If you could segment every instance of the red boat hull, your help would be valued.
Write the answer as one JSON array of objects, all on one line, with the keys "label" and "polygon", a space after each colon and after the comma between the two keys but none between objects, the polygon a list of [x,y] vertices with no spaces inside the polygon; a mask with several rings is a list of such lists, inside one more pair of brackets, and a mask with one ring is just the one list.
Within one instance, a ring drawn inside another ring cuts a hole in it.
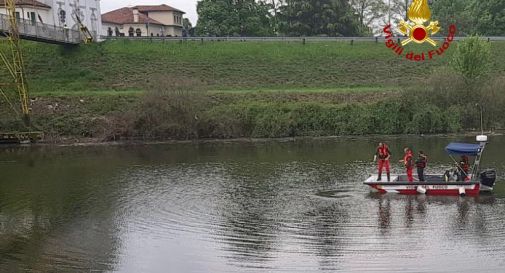
[{"label": "red boat hull", "polygon": [[389,185],[385,183],[377,184],[367,184],[371,187],[381,193],[394,193],[408,195],[415,195],[420,194],[417,187],[422,187],[425,191],[425,195],[451,196],[455,196],[462,195],[460,188],[464,188],[464,195],[471,196],[478,196],[480,192],[480,185],[479,183],[467,185],[455,185],[451,184],[445,185],[414,185],[416,184],[408,185]]}]

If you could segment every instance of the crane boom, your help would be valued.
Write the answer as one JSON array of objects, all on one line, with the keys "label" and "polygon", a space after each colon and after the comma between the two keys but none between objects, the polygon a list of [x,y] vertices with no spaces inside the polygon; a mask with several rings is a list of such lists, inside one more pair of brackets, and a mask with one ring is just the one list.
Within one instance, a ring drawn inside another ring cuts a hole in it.
[{"label": "crane boom", "polygon": [[80,16],[80,13],[79,0],[74,0],[74,7],[73,13],[75,16],[75,20],[79,28],[80,34],[81,32],[83,42],[86,44],[92,43],[94,39],[92,34],[84,23]]},{"label": "crane boom", "polygon": [[86,27],[77,13],[76,14],[76,19],[79,26],[79,29],[82,35],[84,36],[83,40],[85,44],[88,44],[93,42],[93,37],[91,33],[87,27]]},{"label": "crane boom", "polygon": [[5,10],[6,8],[9,24],[9,30],[7,38],[9,45],[10,54],[5,54],[0,51],[0,56],[13,80],[19,97],[19,99],[23,122],[28,128],[30,125],[30,112],[28,90],[24,69],[24,63],[20,43],[20,39],[16,16],[15,14],[16,6],[15,0],[5,0]]}]

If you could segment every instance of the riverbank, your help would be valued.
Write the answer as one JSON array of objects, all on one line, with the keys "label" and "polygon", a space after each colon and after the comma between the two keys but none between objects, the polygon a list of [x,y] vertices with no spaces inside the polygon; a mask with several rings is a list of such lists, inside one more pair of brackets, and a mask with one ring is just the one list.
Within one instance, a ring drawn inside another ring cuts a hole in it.
[{"label": "riverbank", "polygon": [[[129,140],[145,141],[339,136],[455,133],[480,127],[480,114],[474,103],[484,103],[489,110],[484,113],[486,129],[505,128],[502,110],[505,105],[502,93],[505,73],[505,43],[493,43],[492,48],[495,53],[494,68],[491,78],[478,94],[471,93],[458,76],[446,69],[449,57],[421,64],[396,59],[383,44],[363,43],[355,44],[328,42],[302,44],[294,43],[247,43],[219,42],[203,44],[195,43],[157,43],[120,41],[81,47],[72,50],[51,46],[29,43],[24,44],[30,86],[33,130],[44,131],[47,143],[94,141],[103,142]],[[0,106],[0,127],[2,131],[26,131],[6,103]]]},{"label": "riverbank", "polygon": [[[239,93],[203,92],[160,92],[152,91],[152,93],[123,95],[37,97],[32,103],[33,117],[32,121],[35,128],[44,132],[47,143],[94,141],[102,142],[130,140],[143,141],[174,140],[307,137],[334,136],[348,135],[353,136],[370,135],[456,133],[462,129],[460,122],[462,114],[454,107],[444,109],[434,106],[421,113],[416,113],[416,108],[407,108],[402,99],[402,93],[398,91],[380,92],[338,92],[334,91],[322,92],[261,92]],[[22,130],[17,120],[8,120],[0,119],[1,127]]]},{"label": "riverbank", "polygon": [[[94,138],[72,138],[58,139],[55,143],[45,140],[33,143],[30,145],[43,146],[67,147],[110,146],[141,146],[145,145],[149,146],[154,145],[189,145],[212,144],[220,145],[235,144],[249,144],[274,143],[311,143],[320,141],[341,140],[355,141],[368,139],[375,143],[386,140],[393,143],[397,139],[401,139],[408,137],[424,139],[436,138],[459,139],[464,138],[473,139],[482,132],[480,130],[471,131],[451,134],[430,134],[426,135],[422,134],[400,135],[377,135],[355,136],[330,136],[308,137],[263,138],[244,138],[222,139],[205,139],[183,140],[163,140],[151,141],[130,139],[130,140],[125,139],[117,141],[109,141],[105,142],[100,139]],[[505,129],[494,132],[483,132],[489,137],[497,137],[505,135]]]},{"label": "riverbank", "polygon": [[[220,140],[344,136],[392,135],[407,134],[419,135],[426,134],[455,134],[479,128],[479,111],[474,107],[463,112],[457,105],[445,108],[429,103],[414,105],[404,98],[409,94],[400,91],[378,92],[373,91],[365,92],[270,92],[232,93],[210,92],[178,92],[158,93],[154,91],[150,93],[122,95],[81,96],[47,96],[37,97],[32,101],[33,123],[35,129],[45,132],[44,143],[61,144],[77,143],[124,142],[147,142],[197,140]],[[7,119],[8,114],[4,112],[0,121],[1,128],[8,128],[12,131],[24,131],[18,119]],[[490,119],[502,122],[500,116],[491,117],[486,113],[486,130],[504,128],[502,123],[495,122],[496,127],[490,128]],[[464,126],[464,121],[474,126]]]}]

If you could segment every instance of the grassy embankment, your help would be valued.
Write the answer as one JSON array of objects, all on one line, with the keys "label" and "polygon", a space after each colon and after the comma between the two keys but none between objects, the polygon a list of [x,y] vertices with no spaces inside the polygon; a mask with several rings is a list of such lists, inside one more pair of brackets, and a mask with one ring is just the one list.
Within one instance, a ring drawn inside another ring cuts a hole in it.
[{"label": "grassy embankment", "polygon": [[[70,49],[42,44],[24,43],[25,57],[31,93],[34,125],[51,137],[91,137],[105,140],[125,138],[168,139],[301,136],[455,132],[463,128],[474,127],[476,122],[472,117],[476,110],[461,110],[462,104],[446,105],[454,94],[443,89],[465,88],[456,76],[442,68],[448,64],[452,51],[434,61],[419,63],[399,59],[381,43],[356,43],[352,46],[347,43],[263,43],[217,42],[159,43],[118,41]],[[505,43],[493,43],[494,69],[493,79],[505,74]],[[2,102],[0,124],[2,131],[19,129],[20,125],[6,104]],[[487,119],[489,126],[500,126],[495,115]],[[470,99],[464,91],[455,96]],[[441,97],[434,101],[433,92]]]}]

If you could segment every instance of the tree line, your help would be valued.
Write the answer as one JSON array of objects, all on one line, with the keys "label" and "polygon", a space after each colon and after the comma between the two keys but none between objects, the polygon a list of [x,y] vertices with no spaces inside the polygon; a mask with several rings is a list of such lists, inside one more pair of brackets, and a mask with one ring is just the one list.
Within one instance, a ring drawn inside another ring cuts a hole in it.
[{"label": "tree line", "polygon": [[[330,36],[334,37],[343,36],[368,36],[380,33],[383,26],[389,23],[395,24],[402,20],[406,20],[408,11],[412,0],[200,0],[197,4],[197,10],[199,18],[194,34],[201,36]],[[442,26],[447,26],[454,23],[458,26],[459,35],[491,35],[496,36],[505,35],[505,0],[428,0],[432,13],[432,19],[439,21]]]}]

